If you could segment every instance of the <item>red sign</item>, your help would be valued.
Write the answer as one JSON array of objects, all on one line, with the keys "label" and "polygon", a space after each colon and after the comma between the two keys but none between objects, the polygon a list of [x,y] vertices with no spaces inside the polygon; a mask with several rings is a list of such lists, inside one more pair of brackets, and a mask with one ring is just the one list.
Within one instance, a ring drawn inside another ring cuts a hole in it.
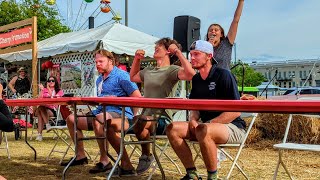
[{"label": "red sign", "polygon": [[32,41],[32,26],[28,26],[23,28],[11,31],[11,32],[0,34],[0,48],[2,48],[16,45]]}]

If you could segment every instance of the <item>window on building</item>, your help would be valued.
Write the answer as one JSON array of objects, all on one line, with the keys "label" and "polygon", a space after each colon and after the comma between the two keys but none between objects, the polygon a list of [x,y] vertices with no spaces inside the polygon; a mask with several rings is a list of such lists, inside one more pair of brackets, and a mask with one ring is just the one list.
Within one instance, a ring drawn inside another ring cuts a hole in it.
[{"label": "window on building", "polygon": [[300,73],[299,77],[302,78],[302,71],[299,71],[299,75]]},{"label": "window on building", "polygon": [[300,91],[300,94],[312,94],[312,90],[310,89],[304,89]]},{"label": "window on building", "polygon": [[296,86],[296,82],[293,82],[292,86],[295,87]]},{"label": "window on building", "polygon": [[288,87],[291,88],[291,82],[288,82]]},{"label": "window on building", "polygon": [[286,78],[286,72],[284,72],[284,78]]},{"label": "window on building", "polygon": [[303,78],[306,78],[307,76],[306,71],[303,71]]},{"label": "window on building", "polygon": [[284,88],[288,87],[286,86],[286,82],[284,82]]},{"label": "window on building", "polygon": [[288,73],[289,79],[291,76],[291,71],[289,71]]},{"label": "window on building", "polygon": [[278,77],[281,78],[281,72],[278,72]]},{"label": "window on building", "polygon": [[268,75],[268,79],[271,80],[271,72],[269,70]]},{"label": "window on building", "polygon": [[266,71],[265,74],[266,75],[264,75],[266,79],[268,78],[267,73]]},{"label": "window on building", "polygon": [[303,83],[304,82],[300,81],[300,87],[302,87]]},{"label": "window on building", "polygon": [[279,83],[279,87],[281,87],[282,83],[280,81]]}]

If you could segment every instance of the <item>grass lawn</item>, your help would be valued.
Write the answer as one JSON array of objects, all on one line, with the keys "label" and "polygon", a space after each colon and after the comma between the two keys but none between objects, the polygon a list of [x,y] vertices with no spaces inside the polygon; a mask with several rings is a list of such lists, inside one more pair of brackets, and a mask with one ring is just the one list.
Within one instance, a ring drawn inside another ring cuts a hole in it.
[{"label": "grass lawn", "polygon": [[[48,161],[46,158],[54,144],[53,133],[44,133],[44,139],[41,143],[31,139],[30,143],[37,150],[38,156],[36,161],[33,160],[33,151],[28,147],[24,141],[24,131],[23,134],[23,139],[14,140],[14,133],[7,133],[11,158],[12,159],[8,159],[5,149],[0,149],[0,175],[10,180],[13,179],[61,179],[62,175],[63,167],[59,165],[61,154],[55,154]],[[251,179],[272,179],[276,164],[278,159],[278,155],[277,151],[273,150],[272,145],[279,142],[269,141],[262,141],[258,143],[250,145],[243,150],[239,160],[239,163]],[[320,157],[319,153],[305,152],[299,152],[287,151],[284,158],[289,170],[293,175],[295,179],[320,179]],[[93,160],[91,160],[88,165],[71,167],[67,173],[66,179],[105,179],[105,173],[92,175],[87,172],[94,166]],[[179,179],[184,176],[184,168],[174,153],[170,147],[167,152],[180,165],[183,175],[180,175],[171,163],[165,157],[161,161],[164,168],[172,170],[173,172],[166,171],[166,179]],[[98,151],[97,143],[94,140],[85,142],[86,149],[93,159],[96,156]],[[225,176],[231,163],[227,160],[222,162],[219,172],[219,177]],[[202,160],[197,160],[196,165],[201,174],[205,174],[206,170]],[[232,179],[244,179],[239,171],[235,169],[232,174]],[[277,179],[289,179],[281,167]],[[133,178],[122,178],[125,179],[147,179],[148,175],[144,175]],[[161,174],[157,170],[152,179],[161,179]],[[133,155],[132,160],[135,167],[137,163],[138,155]],[[74,155],[71,149],[65,159],[69,159]],[[66,148],[61,143],[58,148]],[[3,141],[0,147],[5,147]],[[115,155],[115,151],[111,151],[111,154]],[[163,144],[163,141],[158,142]],[[130,153],[130,148],[127,148]],[[235,152],[233,149],[231,152]]]}]

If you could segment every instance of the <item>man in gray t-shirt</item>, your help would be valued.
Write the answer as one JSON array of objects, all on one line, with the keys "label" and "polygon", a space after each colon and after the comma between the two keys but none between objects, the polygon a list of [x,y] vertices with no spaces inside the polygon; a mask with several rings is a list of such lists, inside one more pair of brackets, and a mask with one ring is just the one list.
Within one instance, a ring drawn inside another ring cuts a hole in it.
[{"label": "man in gray t-shirt", "polygon": [[[145,51],[141,50],[137,50],[135,56],[130,73],[130,77],[131,81],[139,83],[144,83],[144,97],[149,98],[165,98],[169,96],[175,84],[180,80],[191,80],[195,73],[190,63],[183,55],[179,47],[180,46],[176,41],[169,38],[163,38],[156,42],[154,57],[157,62],[156,67],[147,67],[140,71],[140,60],[144,58]],[[148,109],[149,108],[143,110],[142,115],[136,118],[137,124],[134,128],[136,136],[139,140],[148,140],[154,128],[155,124],[152,120],[154,114],[160,114],[157,125],[157,134],[165,134],[165,129],[172,119],[172,114],[170,110]],[[154,157],[150,152],[150,143],[146,144],[141,144],[142,152],[137,169],[137,173],[140,174],[148,170]],[[171,65],[179,59],[182,67],[174,65]]]}]

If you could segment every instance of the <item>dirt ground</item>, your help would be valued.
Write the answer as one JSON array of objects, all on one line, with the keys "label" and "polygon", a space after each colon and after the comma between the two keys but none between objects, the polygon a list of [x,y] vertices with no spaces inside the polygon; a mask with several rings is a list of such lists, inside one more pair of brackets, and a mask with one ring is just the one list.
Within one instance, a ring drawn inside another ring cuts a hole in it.
[{"label": "dirt ground", "polygon": [[[7,158],[6,150],[0,148],[0,174],[9,180],[14,179],[62,179],[63,167],[58,164],[62,154],[57,153],[47,161],[47,156],[54,144],[53,133],[44,133],[44,139],[41,143],[31,139],[30,143],[37,151],[37,161],[33,160],[33,152],[26,144],[23,139],[14,140],[13,133],[7,133],[11,158]],[[243,150],[238,163],[243,167],[250,179],[272,179],[278,158],[278,152],[273,149],[272,145],[278,142],[274,141],[261,141],[261,142],[250,145]],[[286,151],[284,160],[289,170],[293,175],[295,179],[320,179],[320,158],[319,153]],[[93,160],[90,160],[88,165],[72,167],[67,171],[66,179],[106,179],[104,172],[93,176],[87,172],[94,166]],[[167,152],[180,167],[182,174],[179,174],[177,168],[164,157],[161,162],[165,170],[166,179],[181,179],[184,175],[185,171],[181,163],[170,147]],[[85,142],[85,146],[92,159],[94,159],[98,151],[97,143],[94,140]],[[229,160],[221,162],[221,167],[218,169],[221,180],[225,176],[231,164]],[[200,158],[196,162],[196,166],[205,179],[206,170],[204,164]],[[239,171],[235,169],[232,174],[231,179],[245,179]],[[286,175],[284,169],[280,168],[278,179],[289,179]],[[147,179],[148,174],[140,176],[121,179]],[[137,163],[138,155],[135,153],[131,159],[135,167]],[[157,170],[151,179],[161,179],[161,174]],[[73,156],[73,151],[71,149],[65,159],[66,160]],[[60,143],[58,146],[60,149],[67,147]],[[232,149],[230,151],[234,154],[236,150]],[[127,147],[128,152],[131,152],[131,148]],[[165,141],[161,141],[157,144],[163,144]],[[0,147],[4,148],[4,141]],[[115,155],[114,150],[110,154]]]}]

